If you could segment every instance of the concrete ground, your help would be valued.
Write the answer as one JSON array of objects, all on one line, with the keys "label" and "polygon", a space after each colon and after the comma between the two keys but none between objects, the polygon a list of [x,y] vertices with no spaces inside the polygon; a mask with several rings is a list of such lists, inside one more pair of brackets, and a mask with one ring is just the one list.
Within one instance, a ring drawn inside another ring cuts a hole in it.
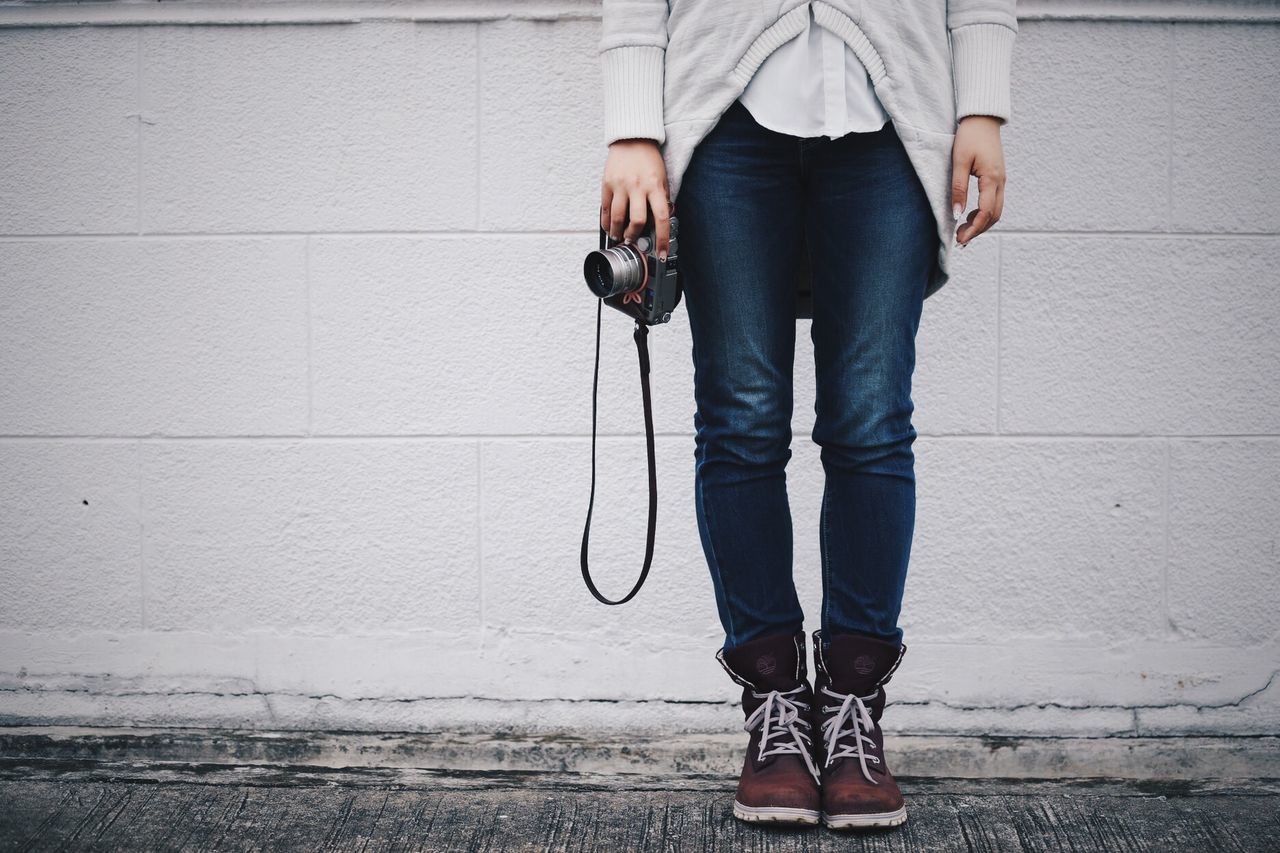
[{"label": "concrete ground", "polygon": [[[901,828],[843,833],[822,829],[760,828],[737,821],[729,810],[737,774],[724,772],[731,750],[708,766],[680,769],[656,763],[646,771],[608,772],[563,769],[435,769],[409,766],[422,757],[404,755],[401,737],[287,735],[275,743],[209,735],[103,735],[78,733],[55,738],[32,734],[0,736],[0,850],[683,851],[741,850],[1048,851],[1280,851],[1280,779],[1216,780],[1184,761],[1181,778],[1141,779],[902,776],[910,819]],[[297,762],[295,752],[320,740],[325,748],[307,763]],[[295,753],[294,762],[264,762],[266,748]],[[536,757],[504,758],[506,764],[548,760],[545,750]],[[1247,752],[1263,753],[1269,739],[1242,745]],[[1038,748],[1035,744],[1019,747],[1025,755]]]},{"label": "concrete ground", "polygon": [[910,819],[902,827],[849,834],[824,829],[757,828],[738,821],[730,812],[733,782],[724,778],[636,779],[545,774],[252,770],[156,767],[37,767],[28,762],[5,762],[0,769],[0,850],[671,851],[753,850],[1052,851],[1280,851],[1280,783],[1228,783],[903,779]]}]

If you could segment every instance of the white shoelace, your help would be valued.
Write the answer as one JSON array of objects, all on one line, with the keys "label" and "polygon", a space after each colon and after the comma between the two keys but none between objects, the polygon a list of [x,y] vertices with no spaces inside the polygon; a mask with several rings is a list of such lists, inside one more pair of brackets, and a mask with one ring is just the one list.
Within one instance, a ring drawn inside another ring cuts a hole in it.
[{"label": "white shoelace", "polygon": [[[864,701],[874,699],[880,688],[864,697],[852,693],[846,694],[833,691],[824,685],[821,692],[840,700],[841,704],[837,706],[822,706],[823,712],[838,710],[837,714],[824,720],[822,725],[824,740],[826,745],[824,767],[829,766],[834,759],[857,756],[864,776],[875,785],[880,783],[872,777],[866,761],[880,763],[880,759],[874,755],[867,755],[863,745],[864,741],[874,747],[876,742],[868,733],[874,730],[874,723]],[[855,735],[852,743],[841,743],[838,752],[835,747],[841,738],[850,734]]]},{"label": "white shoelace", "polygon": [[[766,700],[746,719],[744,730],[750,732],[762,726],[758,758],[763,759],[766,755],[800,753],[814,779],[820,783],[820,772],[812,760],[809,733],[810,722],[806,716],[810,705],[792,697],[805,689],[803,684],[787,691],[774,690],[763,693],[752,690],[752,696]],[[770,743],[770,738],[776,738],[775,742]]]}]

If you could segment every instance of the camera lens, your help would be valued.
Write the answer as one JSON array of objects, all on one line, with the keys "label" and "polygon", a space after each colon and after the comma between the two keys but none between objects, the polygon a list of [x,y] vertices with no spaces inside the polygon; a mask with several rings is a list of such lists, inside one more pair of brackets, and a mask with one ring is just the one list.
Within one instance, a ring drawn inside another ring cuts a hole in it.
[{"label": "camera lens", "polygon": [[604,298],[628,292],[636,289],[643,283],[645,276],[645,257],[629,244],[622,244],[603,250],[597,250],[589,253],[584,263],[584,277],[588,286],[597,297]]}]

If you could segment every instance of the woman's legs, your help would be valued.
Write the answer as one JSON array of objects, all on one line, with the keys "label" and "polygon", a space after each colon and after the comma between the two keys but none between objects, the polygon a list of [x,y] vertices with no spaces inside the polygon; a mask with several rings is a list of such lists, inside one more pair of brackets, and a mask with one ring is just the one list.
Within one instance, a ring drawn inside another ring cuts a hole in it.
[{"label": "woman's legs", "polygon": [[803,615],[793,583],[793,532],[784,471],[791,456],[792,376],[795,348],[795,272],[800,260],[804,200],[796,139],[760,127],[736,101],[698,146],[685,173],[677,202],[684,297],[691,328],[695,374],[695,505],[700,536],[711,574],[727,651],[766,634],[793,633],[802,629]]},{"label": "woman's legs", "polygon": [[711,573],[727,651],[762,635],[800,631],[804,618],[793,583],[793,530],[784,474],[790,455],[795,339],[795,279],[807,229],[815,311],[811,331],[817,375],[815,442],[819,445],[826,478],[820,519],[823,589],[822,636],[854,631],[900,643],[903,632],[897,627],[914,529],[915,495],[911,385],[924,290],[937,254],[936,227],[927,197],[891,122],[879,132],[802,139],[765,129],[736,101],[694,151],[677,200],[685,301],[691,327],[695,373],[695,507],[701,539]]},{"label": "woman's legs", "polygon": [[900,643],[904,632],[897,626],[916,519],[911,385],[915,361],[915,342],[926,284],[937,254],[938,236],[929,201],[891,122],[878,132],[849,134],[836,140],[803,140],[801,158],[804,177],[804,216],[810,244],[814,314],[811,330],[817,377],[816,420],[812,438],[819,445],[826,478],[819,521],[824,594],[821,618],[824,641],[834,633],[861,633]]}]

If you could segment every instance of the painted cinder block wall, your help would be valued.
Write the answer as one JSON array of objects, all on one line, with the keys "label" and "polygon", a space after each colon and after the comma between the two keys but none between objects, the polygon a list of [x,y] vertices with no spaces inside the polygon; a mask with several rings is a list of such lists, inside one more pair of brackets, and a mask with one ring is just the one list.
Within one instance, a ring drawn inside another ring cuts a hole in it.
[{"label": "painted cinder block wall", "polygon": [[[652,335],[661,511],[654,568],[643,592],[623,608],[598,605],[579,579],[578,550],[587,500],[595,304],[579,278],[582,255],[594,245],[602,146],[597,2],[412,3],[0,5],[0,719],[2,723],[394,730],[450,728],[728,730],[741,724],[736,688],[712,658],[722,636],[694,519],[691,343],[683,313]],[[1280,732],[1280,556],[1280,202],[1280,11],[1275,3],[1115,3],[1023,4],[1015,62],[1014,120],[1005,133],[1009,180],[1003,221],[957,256],[954,280],[925,306],[916,383],[919,517],[902,621],[909,649],[892,689],[896,732],[1074,735],[1252,734]],[[630,587],[643,553],[645,498],[641,409],[630,324],[605,313],[599,471],[592,559],[598,583],[615,597]],[[818,447],[811,441],[813,381],[807,321],[800,321],[791,488],[798,583],[812,629],[818,612]]]}]

